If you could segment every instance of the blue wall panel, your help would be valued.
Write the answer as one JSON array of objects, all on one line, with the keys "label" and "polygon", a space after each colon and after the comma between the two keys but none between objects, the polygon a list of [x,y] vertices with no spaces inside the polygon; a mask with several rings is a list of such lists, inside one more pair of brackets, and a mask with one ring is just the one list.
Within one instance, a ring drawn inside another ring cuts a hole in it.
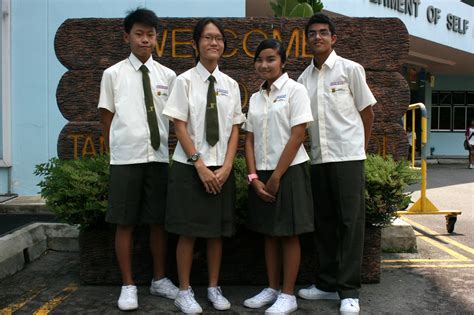
[{"label": "blue wall panel", "polygon": [[[61,0],[13,0],[12,5],[12,127],[12,191],[22,195],[32,195],[38,193],[37,183],[40,179],[33,175],[35,165],[57,155],[57,140],[60,132],[66,122],[57,108],[55,93],[60,79],[66,70],[59,62],[54,53],[54,38],[56,31],[63,21],[69,18],[102,17],[123,17],[128,10],[141,6],[154,10],[158,16],[191,17],[192,16],[245,17],[245,0],[199,0],[83,0],[79,1]],[[5,193],[8,188],[7,177],[0,174],[0,193]]]},{"label": "blue wall panel", "polygon": [[158,16],[169,17],[189,17],[193,16],[198,17],[204,17],[208,16],[217,17],[245,17],[245,0],[210,0],[206,1],[186,0],[176,0],[172,1],[168,0],[146,0],[146,5],[151,9],[155,10]]},{"label": "blue wall panel", "polygon": [[47,80],[48,66],[48,54],[47,13],[47,6],[43,1],[29,0],[17,0],[12,2],[12,96],[11,100],[12,118],[12,190],[24,194],[33,194],[37,190],[35,186],[37,181],[32,174],[34,165],[47,159],[48,137],[48,84]]},{"label": "blue wall panel", "polygon": [[124,16],[126,11],[138,6],[145,6],[145,1],[115,0],[110,1],[102,0],[99,1],[95,0],[69,1],[61,0],[49,0],[48,9],[48,25],[47,29],[48,37],[48,54],[47,58],[49,71],[47,73],[48,83],[48,118],[49,123],[48,136],[48,157],[52,157],[57,155],[57,141],[60,131],[67,122],[59,112],[56,101],[56,89],[60,79],[66,70],[60,63],[54,53],[54,39],[56,32],[59,27],[66,19],[71,18],[103,17],[107,18],[120,17]]}]

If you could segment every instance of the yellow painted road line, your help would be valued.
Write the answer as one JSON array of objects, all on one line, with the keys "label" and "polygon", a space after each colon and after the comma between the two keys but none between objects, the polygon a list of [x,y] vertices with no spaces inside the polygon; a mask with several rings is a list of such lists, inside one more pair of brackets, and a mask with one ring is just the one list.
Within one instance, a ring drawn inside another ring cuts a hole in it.
[{"label": "yellow painted road line", "polygon": [[469,259],[463,255],[449,248],[437,241],[427,236],[418,236],[418,238],[436,247],[454,257],[460,261],[468,261],[471,259]]},{"label": "yellow painted road line", "polygon": [[450,259],[412,259],[408,258],[406,259],[390,259],[382,260],[382,263],[401,263],[405,262],[407,263],[411,263],[418,262],[416,263],[425,262],[457,262],[472,261],[472,260],[467,259],[469,260]]},{"label": "yellow painted road line", "polygon": [[0,314],[5,315],[10,315],[14,313],[16,311],[20,309],[29,302],[37,296],[44,288],[39,288],[41,289],[32,290],[28,291],[24,297],[23,298],[23,299],[15,303],[13,303],[4,308],[0,309]]},{"label": "yellow painted road line", "polygon": [[53,298],[51,300],[44,304],[38,309],[32,314],[34,315],[45,315],[47,314],[54,309],[71,294],[77,290],[78,286],[75,284],[71,284],[65,288]]},{"label": "yellow painted road line", "polygon": [[411,225],[429,234],[430,234],[438,239],[457,247],[469,253],[474,255],[474,248],[472,248],[456,241],[450,238],[450,237],[439,235],[439,233],[433,230],[429,229],[429,228],[411,220],[403,216],[403,220],[410,224]]},{"label": "yellow painted road line", "polygon": [[384,269],[395,268],[440,268],[438,269],[445,268],[474,268],[474,264],[446,264],[402,264],[400,265],[384,265],[383,267]]},{"label": "yellow painted road line", "polygon": [[418,232],[415,232],[416,236],[420,239],[436,247],[454,257],[456,259],[416,259],[410,258],[404,259],[382,260],[382,263],[397,263],[404,262],[408,263],[419,262],[463,262],[472,261],[472,260],[457,252],[449,248],[435,240],[427,236],[422,235]]}]

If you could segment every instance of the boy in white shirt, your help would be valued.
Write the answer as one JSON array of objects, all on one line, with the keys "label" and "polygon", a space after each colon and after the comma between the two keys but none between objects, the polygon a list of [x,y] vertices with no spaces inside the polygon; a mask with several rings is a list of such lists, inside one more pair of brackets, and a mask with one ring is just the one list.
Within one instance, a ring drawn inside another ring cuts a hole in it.
[{"label": "boy in white shirt", "polygon": [[311,17],[306,25],[305,30],[314,59],[297,80],[307,87],[311,102],[311,106],[315,122],[310,128],[312,161],[311,171],[315,222],[315,239],[319,262],[319,271],[316,275],[315,284],[306,289],[301,289],[298,294],[305,299],[341,299],[340,314],[358,314],[360,310],[359,301],[360,275],[363,249],[365,222],[365,180],[364,169],[365,151],[370,138],[374,115],[372,108],[376,101],[365,81],[365,70],[361,65],[337,55],[333,49],[336,40],[335,27],[330,18],[323,14],[316,14]]},{"label": "boy in white shirt", "polygon": [[138,308],[137,289],[134,283],[132,273],[133,232],[136,224],[150,224],[150,247],[153,259],[154,273],[149,293],[174,299],[179,290],[170,280],[165,277],[166,233],[164,229],[164,217],[166,204],[168,173],[168,135],[169,129],[168,120],[161,115],[164,106],[176,76],[173,71],[153,60],[152,52],[156,45],[158,19],[154,12],[139,8],[129,13],[124,20],[124,41],[130,45],[131,53],[129,57],[105,70],[102,78],[99,105],[100,120],[105,140],[110,148],[109,208],[105,220],[116,225],[115,247],[118,262],[122,275],[123,284],[118,302],[119,310],[133,310]]}]

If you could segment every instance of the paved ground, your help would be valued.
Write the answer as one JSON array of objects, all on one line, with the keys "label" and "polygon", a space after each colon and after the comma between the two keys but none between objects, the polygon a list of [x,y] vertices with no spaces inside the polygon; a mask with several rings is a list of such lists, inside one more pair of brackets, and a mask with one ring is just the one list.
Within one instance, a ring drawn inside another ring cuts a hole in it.
[{"label": "paved ground", "polygon": [[[384,254],[382,258],[382,275],[380,284],[364,285],[361,292],[361,303],[362,313],[369,314],[391,313],[398,314],[474,314],[474,247],[472,227],[474,226],[474,170],[467,170],[464,165],[430,166],[428,173],[428,198],[442,210],[462,210],[463,214],[458,218],[454,235],[447,234],[444,224],[444,217],[439,215],[421,216],[411,216],[407,218],[415,227],[419,252],[414,254]],[[18,273],[0,281],[0,314],[29,314],[33,313],[44,314],[50,313],[55,314],[97,313],[112,314],[117,313],[116,304],[119,288],[110,286],[88,286],[80,284],[78,254],[50,251]],[[216,312],[205,302],[205,287],[195,288],[197,298],[203,307],[206,314],[262,314],[264,309],[254,311],[241,307],[244,299],[258,291],[261,287],[223,286],[224,292],[233,304],[230,312]],[[172,301],[148,295],[148,287],[141,286],[139,292],[140,314],[164,314],[177,313]],[[299,310],[294,314],[338,314],[338,301],[306,301],[299,299]],[[415,200],[419,192],[415,192]]]},{"label": "paved ground", "polygon": [[[36,312],[44,315],[50,310],[52,314],[79,313],[85,312],[110,314],[118,313],[115,305],[119,287],[93,286],[80,286],[78,271],[78,254],[50,252],[29,266],[23,271],[2,281],[0,292],[0,312],[7,315],[19,309],[18,314],[30,314]],[[472,293],[473,283],[472,268],[457,269],[417,268],[388,268],[384,267],[380,284],[363,285],[361,305],[364,314],[394,313],[407,314],[435,314],[474,313],[474,303]],[[162,314],[177,313],[172,301],[148,295],[148,287],[139,287],[140,313],[153,314]],[[260,289],[259,287],[226,286],[222,289],[233,304],[232,311],[214,313],[225,314],[263,313],[263,309],[254,311],[241,307],[243,300]],[[334,301],[309,301],[299,300],[299,311],[295,314],[338,313],[338,303]],[[195,289],[198,300],[204,308],[206,315],[214,312],[205,301],[205,288],[199,287]]]}]

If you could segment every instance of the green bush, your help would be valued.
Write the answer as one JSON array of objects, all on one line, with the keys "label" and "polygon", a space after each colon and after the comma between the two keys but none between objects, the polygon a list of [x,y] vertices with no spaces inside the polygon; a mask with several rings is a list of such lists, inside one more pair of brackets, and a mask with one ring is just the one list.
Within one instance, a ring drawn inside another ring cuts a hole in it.
[{"label": "green bush", "polygon": [[[34,174],[43,177],[39,184],[41,196],[46,200],[46,205],[61,221],[74,225],[79,225],[83,229],[104,224],[107,208],[109,169],[109,157],[104,155],[91,158],[72,160],[61,160],[57,158],[52,158],[46,163],[37,165]],[[244,157],[238,156],[234,161],[237,192],[236,198],[237,218],[237,225],[245,222],[247,203],[247,171]]]},{"label": "green bush", "polygon": [[[75,225],[79,225],[81,229],[104,224],[104,220],[107,209],[107,203],[109,172],[109,156],[96,156],[98,157],[76,160],[60,160],[54,157],[47,162],[36,166],[35,175],[43,177],[38,185],[41,189],[41,196],[45,198],[47,207],[52,210],[61,221]],[[397,216],[396,211],[405,209],[410,201],[410,195],[404,191],[407,186],[419,180],[420,176],[419,171],[412,170],[406,161],[394,161],[390,156],[386,159],[376,155],[369,155],[365,163],[366,175],[366,223],[381,226],[387,225]],[[237,156],[234,161],[234,167],[237,191],[236,196],[236,224],[240,225],[244,224],[247,211],[247,194],[248,190],[247,177],[247,170],[245,160],[242,156]]]},{"label": "green bush", "polygon": [[366,223],[379,226],[389,225],[397,216],[397,211],[405,209],[411,201],[410,193],[405,192],[408,185],[418,182],[421,177],[420,172],[409,167],[409,163],[406,160],[394,161],[390,155],[385,159],[378,155],[369,154],[365,162],[366,188]]},{"label": "green bush", "polygon": [[247,175],[247,169],[246,165],[245,158],[238,155],[234,160],[234,169],[236,180],[236,224],[241,225],[245,223],[247,211],[248,188]]},{"label": "green bush", "polygon": [[107,209],[109,169],[109,160],[108,156],[103,155],[92,158],[88,158],[76,160],[61,160],[57,158],[52,158],[46,163],[37,165],[34,174],[43,178],[38,185],[41,189],[41,195],[46,201],[46,206],[54,212],[58,219],[64,222],[75,225],[78,224],[81,229],[104,224],[104,220]]}]

